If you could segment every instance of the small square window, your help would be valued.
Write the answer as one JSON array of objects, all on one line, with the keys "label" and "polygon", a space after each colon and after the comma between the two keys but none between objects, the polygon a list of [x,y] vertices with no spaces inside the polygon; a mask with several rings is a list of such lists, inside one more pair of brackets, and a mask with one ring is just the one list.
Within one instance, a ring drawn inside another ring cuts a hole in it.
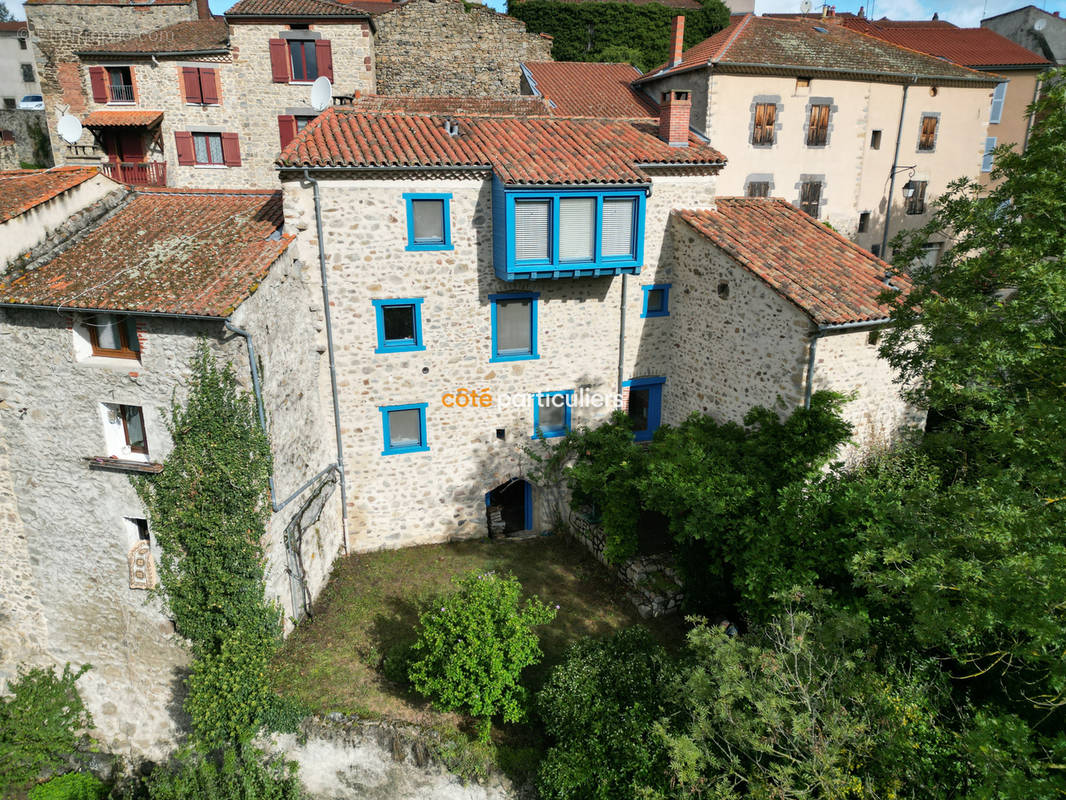
[{"label": "small square window", "polygon": [[426,411],[428,403],[378,407],[382,416],[384,446],[382,455],[387,455],[428,451],[426,428]]},{"label": "small square window", "polygon": [[405,299],[373,300],[376,315],[377,343],[376,353],[405,352],[426,350],[422,339],[421,314],[422,297]]},{"label": "small square window", "polygon": [[656,284],[642,287],[644,294],[641,318],[669,316],[669,296],[670,284]]},{"label": "small square window", "polygon": [[573,397],[573,391],[553,391],[536,395],[536,402],[534,406],[534,429],[533,438],[554,438],[564,436],[568,433],[571,427],[571,416]]},{"label": "small square window", "polygon": [[34,64],[25,63],[20,65],[21,66],[22,78],[25,83],[33,83],[35,80]]},{"label": "small square window", "polygon": [[870,216],[870,212],[861,212],[858,221],[858,232],[861,233],[867,232],[869,226]]},{"label": "small square window", "polygon": [[149,451],[143,409],[139,406],[105,403],[102,407],[104,426],[106,456],[111,458],[140,461],[147,461]]},{"label": "small square window", "polygon": [[537,359],[537,293],[519,294],[491,295],[491,319],[492,351],[490,362]]},{"label": "small square window", "polygon": [[407,212],[408,243],[406,249],[410,251],[425,250],[452,250],[450,235],[450,204],[451,194],[404,194]]},{"label": "small square window", "polygon": [[873,130],[871,134],[871,139],[870,148],[873,150],[879,150],[881,146],[882,136],[882,130]]},{"label": "small square window", "polygon": [[16,99],[12,98],[4,97],[3,100],[3,107],[7,110],[12,110],[16,108]]},{"label": "small square window", "polygon": [[765,198],[769,197],[770,185],[769,181],[752,181],[748,183],[746,195],[749,197],[754,198]]},{"label": "small square window", "polygon": [[98,314],[88,317],[85,323],[88,330],[93,356],[104,357],[138,359],[140,354],[136,328],[131,319],[105,314]]}]

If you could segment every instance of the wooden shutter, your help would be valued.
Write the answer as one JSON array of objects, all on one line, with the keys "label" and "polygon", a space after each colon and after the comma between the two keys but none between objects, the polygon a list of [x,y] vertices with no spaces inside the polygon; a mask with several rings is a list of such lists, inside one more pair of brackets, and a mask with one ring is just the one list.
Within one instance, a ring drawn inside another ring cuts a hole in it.
[{"label": "wooden shutter", "polygon": [[808,145],[820,146],[826,144],[827,140],[829,113],[829,105],[812,105],[810,113],[808,135]]},{"label": "wooden shutter", "polygon": [[212,68],[201,68],[199,71],[199,82],[202,94],[202,103],[210,105],[215,105],[219,103],[218,79],[218,71]]},{"label": "wooden shutter", "polygon": [[774,131],[776,119],[776,104],[767,104],[765,107],[764,128],[763,143],[768,144],[772,144],[774,139]]},{"label": "wooden shutter", "polygon": [[174,132],[178,164],[188,166],[195,164],[195,156],[192,135],[190,132]]},{"label": "wooden shutter", "polygon": [[202,95],[199,74],[197,68],[187,67],[183,67],[181,71],[182,73],[182,80],[187,103],[204,103]]},{"label": "wooden shutter", "polygon": [[280,39],[271,39],[269,42],[270,58],[272,75],[273,82],[281,83],[285,83],[289,82],[290,71],[288,57],[288,51],[285,40]]},{"label": "wooden shutter", "polygon": [[221,137],[224,165],[234,167],[241,166],[241,162],[238,139],[238,135],[234,133],[222,133]]},{"label": "wooden shutter", "polygon": [[921,134],[919,146],[920,150],[934,150],[938,118],[930,116],[924,116],[922,120]]},{"label": "wooden shutter", "polygon": [[94,102],[99,103],[105,103],[108,101],[106,72],[104,68],[95,66],[89,68],[90,83]]},{"label": "wooden shutter", "polygon": [[331,44],[330,40],[315,40],[315,50],[318,75],[327,77],[330,81],[334,80]]},{"label": "wooden shutter", "polygon": [[279,115],[278,120],[281,148],[283,149],[294,139],[297,134],[297,123],[295,115]]},{"label": "wooden shutter", "polygon": [[763,137],[764,133],[765,115],[766,106],[763,104],[756,104],[753,134],[753,144],[762,144],[764,141]]}]

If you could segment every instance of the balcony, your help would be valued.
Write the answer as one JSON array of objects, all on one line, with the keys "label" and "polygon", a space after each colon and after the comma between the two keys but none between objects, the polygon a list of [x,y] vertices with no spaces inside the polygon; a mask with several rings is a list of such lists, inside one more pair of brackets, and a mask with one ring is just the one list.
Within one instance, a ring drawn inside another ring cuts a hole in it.
[{"label": "balcony", "polygon": [[109,90],[110,94],[109,98],[109,102],[116,103],[131,103],[135,101],[133,85],[123,84],[109,84]]},{"label": "balcony", "polygon": [[166,187],[166,162],[107,162],[100,165],[101,172],[108,177],[116,181],[136,186],[145,186]]}]

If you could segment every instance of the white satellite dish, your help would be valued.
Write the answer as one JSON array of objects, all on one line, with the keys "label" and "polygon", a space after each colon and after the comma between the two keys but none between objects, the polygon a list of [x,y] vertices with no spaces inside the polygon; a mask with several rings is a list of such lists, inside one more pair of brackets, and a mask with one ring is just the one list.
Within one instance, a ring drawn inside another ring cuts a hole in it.
[{"label": "white satellite dish", "polygon": [[332,84],[328,77],[321,76],[314,81],[311,90],[311,105],[314,110],[319,111],[323,111],[331,105],[332,101]]},{"label": "white satellite dish", "polygon": [[1047,19],[1042,18],[1035,21],[1033,25],[1033,31],[1039,32],[1045,29],[1047,25]]},{"label": "white satellite dish", "polygon": [[71,114],[64,114],[57,122],[56,130],[64,141],[70,144],[75,144],[81,137],[83,128],[79,120]]},{"label": "white satellite dish", "polygon": [[801,13],[806,14],[810,12],[812,4],[811,5],[811,0],[802,0],[801,7]]}]

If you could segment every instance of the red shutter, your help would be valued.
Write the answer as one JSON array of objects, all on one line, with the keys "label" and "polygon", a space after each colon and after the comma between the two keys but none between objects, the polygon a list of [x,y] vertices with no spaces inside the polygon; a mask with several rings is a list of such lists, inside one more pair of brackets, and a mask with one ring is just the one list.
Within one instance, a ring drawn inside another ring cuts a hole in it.
[{"label": "red shutter", "polygon": [[278,119],[281,148],[283,149],[294,139],[297,134],[297,125],[295,115],[279,115]]},{"label": "red shutter", "polygon": [[90,67],[89,72],[92,94],[94,102],[99,103],[104,103],[108,102],[106,75],[105,69],[102,67]]},{"label": "red shutter", "polygon": [[199,79],[202,92],[202,103],[210,105],[214,105],[219,103],[218,81],[218,73],[216,69],[202,68],[199,71]]},{"label": "red shutter", "polygon": [[234,133],[222,133],[221,136],[223,159],[225,165],[234,167],[241,166],[241,162],[238,139],[238,135]]},{"label": "red shutter", "polygon": [[178,164],[188,166],[195,164],[195,156],[192,135],[190,132],[174,132]]},{"label": "red shutter", "polygon": [[186,100],[186,102],[199,104],[204,102],[202,97],[199,74],[197,68],[187,67],[183,67],[181,71]]},{"label": "red shutter", "polygon": [[330,81],[334,81],[331,42],[327,40],[316,40],[315,45],[315,49],[318,75],[327,77]]},{"label": "red shutter", "polygon": [[290,73],[289,68],[288,53],[285,41],[281,39],[271,39],[269,42],[272,77],[273,82],[284,83],[289,82],[289,77]]}]

